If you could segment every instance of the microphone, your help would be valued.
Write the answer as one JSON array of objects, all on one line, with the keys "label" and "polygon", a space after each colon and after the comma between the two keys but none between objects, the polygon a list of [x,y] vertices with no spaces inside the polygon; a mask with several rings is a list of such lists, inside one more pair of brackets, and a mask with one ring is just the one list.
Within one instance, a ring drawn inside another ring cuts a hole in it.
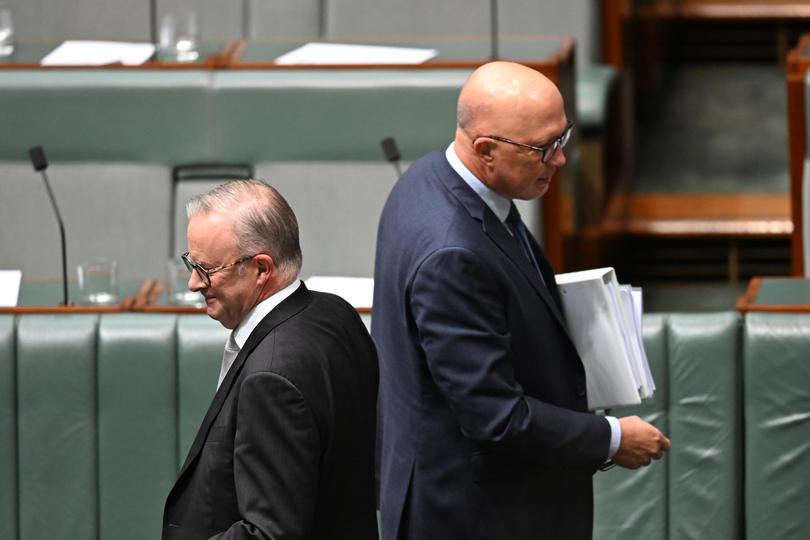
[{"label": "microphone", "polygon": [[48,165],[44,151],[41,146],[35,146],[30,148],[28,152],[30,160],[35,171],[40,172],[44,181],[47,191],[57,219],[60,231],[62,259],[63,302],[62,306],[68,306],[67,268],[66,249],[65,235],[63,222],[46,173]]},{"label": "microphone", "polygon": [[497,60],[499,55],[498,48],[498,43],[499,39],[498,32],[498,4],[497,0],[490,0],[490,23],[491,45],[491,60]]},{"label": "microphone", "polygon": [[402,175],[400,163],[401,156],[395,141],[394,137],[386,137],[380,141],[385,159],[393,165],[398,177]]}]

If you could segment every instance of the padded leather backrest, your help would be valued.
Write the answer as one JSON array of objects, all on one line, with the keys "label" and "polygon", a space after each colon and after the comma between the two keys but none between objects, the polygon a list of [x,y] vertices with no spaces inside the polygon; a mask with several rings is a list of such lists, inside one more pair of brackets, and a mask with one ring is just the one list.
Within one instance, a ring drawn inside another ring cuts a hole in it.
[{"label": "padded leather backrest", "polygon": [[[49,168],[49,179],[65,225],[69,279],[75,282],[77,266],[81,261],[100,256],[117,260],[120,280],[138,280],[150,277],[164,278],[169,239],[169,215],[170,171],[166,166],[144,163],[77,163],[55,162]],[[58,226],[44,184],[28,163],[0,163],[0,247],[0,268],[20,268],[26,280],[61,279],[61,252]]]},{"label": "padded leather backrest", "polygon": [[386,136],[395,136],[404,159],[411,160],[437,148],[444,148],[454,135],[456,100],[470,70],[383,70],[377,71],[279,70],[275,71],[220,71],[213,74],[213,124],[216,128],[215,159],[222,161],[256,163],[275,161],[383,161],[379,141]]},{"label": "padded leather backrest", "polygon": [[174,482],[177,469],[177,427],[176,396],[177,385],[175,316],[154,314],[117,314],[102,316],[98,332],[98,457],[100,533],[101,538],[135,540],[160,537],[164,501]]},{"label": "padded leather backrest", "polygon": [[[636,470],[630,470],[617,467],[605,472],[597,473],[594,478],[595,500],[594,537],[600,540],[663,539],[667,537],[668,503],[667,491],[668,479],[668,456],[661,461]],[[669,433],[668,410],[669,392],[667,322],[666,315],[645,315],[643,328],[645,349],[656,386],[655,396],[637,406],[616,408],[610,413],[618,417],[637,415],[654,425],[665,433]]]},{"label": "padded leather backrest", "polygon": [[3,128],[0,132],[0,160],[27,161],[27,148],[42,144],[50,161],[130,161],[152,163],[177,163],[210,159],[211,136],[207,99],[210,73],[196,70],[0,70],[0,116],[3,120]]},{"label": "padded leather backrest", "polygon": [[17,373],[18,419],[19,535],[22,540],[92,539],[97,537],[98,509],[97,487],[96,390],[95,355],[98,317],[94,315],[40,315],[21,317],[18,326]]},{"label": "padded leather backrest", "polygon": [[668,345],[670,396],[669,436],[673,444],[669,462],[669,536],[671,540],[686,538],[738,539],[742,529],[742,437],[741,368],[741,320],[736,312],[697,314],[675,314],[670,316]]},{"label": "padded leather backrest", "polygon": [[810,374],[810,314],[779,314],[751,313],[746,316],[744,365],[745,385],[745,487],[746,537],[750,540],[784,540],[805,537],[810,529],[810,513],[807,508],[810,497]]},{"label": "padded leather backrest", "polygon": [[0,538],[17,539],[17,487],[16,432],[17,428],[16,413],[16,383],[15,340],[16,335],[14,316],[10,315],[0,315]]},{"label": "padded leather backrest", "polygon": [[326,32],[328,36],[382,36],[423,35],[453,36],[464,35],[487,35],[490,31],[490,2],[483,0],[446,0],[439,2],[428,0],[412,0],[408,3],[395,0],[326,0]]},{"label": "padded leather backrest", "polygon": [[321,14],[319,9],[322,0],[248,0],[249,20],[250,18],[249,37],[253,40],[275,40],[281,38],[296,38],[307,41],[316,40],[321,30]]},{"label": "padded leather backrest", "polygon": [[[488,38],[491,32],[491,9],[489,0],[447,0],[440,2],[421,0],[406,2],[392,0],[326,0],[326,30],[329,37],[373,36],[383,38],[387,36],[397,37],[434,36],[449,40],[459,36],[474,36]],[[575,38],[577,45],[577,63],[585,66],[601,61],[599,3],[594,0],[567,0],[563,2],[552,0],[507,0],[499,3],[497,16],[498,32],[502,40],[515,35],[567,35]]]},{"label": "padded leather backrest", "polygon": [[14,10],[15,40],[20,43],[60,42],[66,39],[95,39],[137,41],[149,41],[150,36],[149,23],[149,2],[145,0],[74,0],[70,2],[55,2],[51,0],[4,0],[4,4],[10,5]]},{"label": "padded leather backrest", "polygon": [[198,429],[215,393],[222,359],[222,355],[228,332],[216,321],[206,316],[194,315],[178,316],[177,325],[177,357],[178,385],[177,392],[179,441],[176,450],[178,458],[178,470],[184,461]]}]

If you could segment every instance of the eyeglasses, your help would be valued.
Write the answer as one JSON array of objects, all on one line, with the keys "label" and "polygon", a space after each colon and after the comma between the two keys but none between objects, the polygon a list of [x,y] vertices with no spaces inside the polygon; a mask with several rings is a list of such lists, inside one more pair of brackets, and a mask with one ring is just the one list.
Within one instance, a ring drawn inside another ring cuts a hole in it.
[{"label": "eyeglasses", "polygon": [[235,261],[215,268],[207,268],[192,260],[189,256],[189,251],[181,255],[182,260],[189,271],[190,272],[196,271],[198,275],[205,283],[207,288],[211,286],[211,275],[222,270],[232,267],[238,264],[251,259],[257,255],[255,254],[241,257]]},{"label": "eyeglasses", "polygon": [[535,146],[523,143],[517,142],[507,138],[494,135],[485,136],[492,139],[532,150],[541,154],[541,160],[545,165],[556,154],[557,150],[565,147],[570,139],[574,124],[569,121],[563,133],[549,143],[543,146]]}]

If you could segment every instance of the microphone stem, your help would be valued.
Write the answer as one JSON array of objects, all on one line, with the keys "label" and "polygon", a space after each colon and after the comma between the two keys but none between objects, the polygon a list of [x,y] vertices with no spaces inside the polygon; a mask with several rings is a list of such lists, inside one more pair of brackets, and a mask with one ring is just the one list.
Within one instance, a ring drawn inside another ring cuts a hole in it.
[{"label": "microphone stem", "polygon": [[394,161],[393,164],[396,171],[398,177],[400,177],[402,176],[402,172],[400,162],[398,161]]},{"label": "microphone stem", "polygon": [[43,169],[41,172],[50,200],[57,218],[60,234],[62,258],[63,297],[63,306],[68,306],[67,266],[66,261],[66,246],[65,233],[62,219],[45,170]]},{"label": "microphone stem", "polygon": [[491,60],[498,60],[499,55],[498,48],[498,4],[497,0],[490,0],[490,12],[491,34]]}]

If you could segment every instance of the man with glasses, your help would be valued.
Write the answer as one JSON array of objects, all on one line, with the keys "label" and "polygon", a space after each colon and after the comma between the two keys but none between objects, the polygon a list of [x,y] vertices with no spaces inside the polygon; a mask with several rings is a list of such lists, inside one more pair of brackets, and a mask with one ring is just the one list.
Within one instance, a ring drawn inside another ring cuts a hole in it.
[{"label": "man with glasses", "polygon": [[253,180],[228,182],[188,202],[188,250],[182,257],[190,272],[189,288],[204,295],[208,315],[231,329],[214,398],[166,502],[163,523],[163,539],[268,538],[377,539],[374,478],[375,407],[378,376],[376,352],[363,323],[351,306],[337,296],[309,291],[298,278],[302,260],[296,216],[281,195],[267,184]]},{"label": "man with glasses", "polygon": [[552,82],[534,70],[509,62],[492,62],[475,71],[462,89],[458,103],[458,124],[454,141],[444,152],[434,152],[415,162],[395,185],[382,212],[378,231],[372,330],[380,360],[379,501],[384,539],[588,539],[593,535],[592,474],[612,462],[632,469],[649,463],[669,448],[669,441],[656,428],[638,418],[607,418],[588,413],[584,368],[567,331],[552,267],[520,218],[513,200],[534,200],[546,193],[557,169],[566,164],[564,150],[573,126],[566,117],[561,94]]}]

